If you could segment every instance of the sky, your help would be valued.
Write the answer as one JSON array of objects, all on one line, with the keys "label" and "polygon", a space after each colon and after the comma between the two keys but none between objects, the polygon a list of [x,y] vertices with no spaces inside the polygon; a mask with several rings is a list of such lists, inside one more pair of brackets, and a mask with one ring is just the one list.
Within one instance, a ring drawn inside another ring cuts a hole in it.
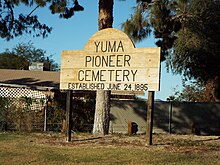
[{"label": "sky", "polygon": [[[34,13],[38,16],[40,21],[44,23],[53,28],[52,32],[47,38],[37,37],[33,37],[27,34],[18,37],[12,40],[6,41],[0,38],[0,52],[4,52],[7,48],[10,50],[20,43],[27,43],[30,41],[32,42],[35,48],[46,50],[46,55],[53,55],[52,57],[56,63],[60,64],[61,58],[61,50],[79,50],[83,49],[85,45],[92,35],[98,31],[98,0],[79,0],[80,5],[84,6],[84,11],[80,12],[76,12],[74,16],[68,20],[64,19],[60,19],[58,15],[52,15],[48,9],[49,8],[41,8],[37,9]],[[182,89],[182,80],[181,76],[173,75],[170,71],[168,74],[164,61],[161,66],[161,70],[160,91],[155,93],[155,99],[166,100],[169,96],[173,95],[175,91],[178,91]],[[133,12],[133,7],[135,6],[136,0],[115,0],[114,5],[114,9],[113,11],[114,15],[113,28],[120,29],[121,31],[121,24],[127,19],[128,19]],[[155,40],[152,36],[144,40],[140,43],[135,43],[135,48],[143,48],[156,47]],[[32,9],[24,6],[20,6],[14,13],[19,13],[28,14]],[[144,98],[148,97],[145,94]]]}]

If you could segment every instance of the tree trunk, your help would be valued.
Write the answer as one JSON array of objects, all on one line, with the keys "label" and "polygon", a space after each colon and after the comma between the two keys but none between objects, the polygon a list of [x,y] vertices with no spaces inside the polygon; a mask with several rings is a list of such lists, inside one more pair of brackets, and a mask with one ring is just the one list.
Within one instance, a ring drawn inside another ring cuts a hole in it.
[{"label": "tree trunk", "polygon": [[99,0],[99,11],[98,26],[99,30],[101,30],[107,28],[112,28],[113,20],[113,6],[114,0]]},{"label": "tree trunk", "polygon": [[220,102],[220,76],[216,76],[214,82],[214,97],[216,102]]},{"label": "tree trunk", "polygon": [[93,132],[93,134],[99,134],[103,135],[108,134],[109,129],[109,125],[110,107],[110,91],[98,90],[96,96],[96,105],[94,121]]},{"label": "tree trunk", "polygon": [[[96,94],[96,104],[94,120],[93,133],[94,134],[99,134],[103,135],[108,134],[109,130],[110,112],[110,91],[98,90]],[[114,0],[99,0],[99,15],[98,22],[99,30],[101,30],[107,28],[112,28],[113,18],[113,6]]]}]

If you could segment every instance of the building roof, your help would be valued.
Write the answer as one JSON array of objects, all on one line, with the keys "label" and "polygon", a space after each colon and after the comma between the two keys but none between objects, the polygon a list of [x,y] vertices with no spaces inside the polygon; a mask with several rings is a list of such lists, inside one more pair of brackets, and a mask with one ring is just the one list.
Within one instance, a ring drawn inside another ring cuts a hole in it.
[{"label": "building roof", "polygon": [[[0,69],[0,86],[11,87],[21,87],[34,89],[43,90],[48,90],[59,89],[60,79],[60,72],[48,71],[38,71],[22,70],[2,69]],[[111,91],[111,94],[114,95],[123,95],[120,97],[138,95],[144,96],[144,92],[142,91],[116,91]],[[89,91],[84,91],[87,92]]]},{"label": "building roof", "polygon": [[47,90],[54,89],[59,89],[60,76],[60,72],[44,71],[37,71],[21,70],[1,69],[0,70],[0,86],[22,87],[34,88],[39,89],[41,88],[45,90],[46,88]]}]

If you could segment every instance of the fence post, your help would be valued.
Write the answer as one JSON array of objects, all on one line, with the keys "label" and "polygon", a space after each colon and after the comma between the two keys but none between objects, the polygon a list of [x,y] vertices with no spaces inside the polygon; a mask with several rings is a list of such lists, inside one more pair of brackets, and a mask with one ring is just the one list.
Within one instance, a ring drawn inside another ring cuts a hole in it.
[{"label": "fence post", "polygon": [[46,96],[46,105],[44,109],[44,132],[48,131],[47,130],[47,117],[48,103],[48,96]]},{"label": "fence post", "polygon": [[44,112],[44,132],[46,132],[47,128],[47,104],[44,109],[45,109]]},{"label": "fence post", "polygon": [[169,109],[169,132],[171,135],[172,131],[172,100],[168,101],[170,102]]}]

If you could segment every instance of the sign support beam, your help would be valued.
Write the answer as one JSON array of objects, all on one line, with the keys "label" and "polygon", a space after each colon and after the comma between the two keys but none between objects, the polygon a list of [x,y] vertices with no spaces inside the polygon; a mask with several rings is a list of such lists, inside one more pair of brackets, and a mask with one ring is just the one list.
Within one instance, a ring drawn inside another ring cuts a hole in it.
[{"label": "sign support beam", "polygon": [[151,145],[153,144],[152,141],[153,124],[154,106],[154,93],[156,92],[152,91],[148,91],[148,101],[147,116],[147,127],[146,136],[146,140],[147,144],[145,145]]},{"label": "sign support beam", "polygon": [[72,112],[72,91],[70,90],[67,91],[66,104],[66,125],[67,123],[66,128],[66,141],[69,142],[71,141],[71,128]]}]

